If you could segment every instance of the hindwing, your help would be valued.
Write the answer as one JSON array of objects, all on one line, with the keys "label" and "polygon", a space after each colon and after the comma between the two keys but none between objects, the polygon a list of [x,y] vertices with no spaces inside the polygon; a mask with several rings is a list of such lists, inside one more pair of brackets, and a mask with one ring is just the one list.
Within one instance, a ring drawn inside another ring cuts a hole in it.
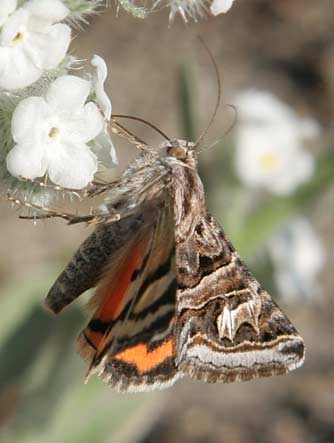
[{"label": "hindwing", "polygon": [[173,383],[178,375],[174,362],[175,352],[174,332],[177,282],[176,277],[172,205],[166,200],[152,216],[152,220],[141,228],[123,248],[122,254],[117,257],[117,262],[110,260],[97,287],[90,304],[96,308],[93,317],[79,338],[79,351],[90,363],[90,373],[95,372],[116,389],[122,391],[143,391],[167,386]]}]

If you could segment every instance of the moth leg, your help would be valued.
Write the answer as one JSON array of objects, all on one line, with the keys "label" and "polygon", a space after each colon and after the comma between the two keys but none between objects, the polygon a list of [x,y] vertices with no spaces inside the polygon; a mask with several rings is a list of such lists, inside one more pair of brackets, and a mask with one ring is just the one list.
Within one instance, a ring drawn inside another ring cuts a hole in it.
[{"label": "moth leg", "polygon": [[93,197],[102,193],[110,189],[111,184],[105,181],[97,181],[95,180],[91,182],[83,192],[78,192],[78,190],[70,188],[65,188],[58,185],[47,183],[47,176],[45,176],[45,180],[44,182],[37,180],[20,177],[20,180],[26,182],[38,185],[42,188],[73,195],[80,199],[83,197]]},{"label": "moth leg", "polygon": [[61,218],[65,220],[70,224],[82,223],[85,222],[89,224],[94,224],[105,223],[119,220],[121,216],[117,213],[110,214],[101,214],[93,213],[85,215],[79,215],[63,211],[54,210],[49,208],[30,203],[30,202],[19,199],[8,194],[7,196],[10,201],[18,205],[24,206],[30,209],[42,212],[42,214],[37,214],[30,216],[20,216],[21,219],[36,220],[52,218]]},{"label": "moth leg", "polygon": [[95,181],[93,182],[92,183],[92,187],[90,188],[85,191],[85,196],[91,198],[102,194],[107,191],[112,187],[112,183],[110,183],[104,182],[106,183],[100,182]]},{"label": "moth leg", "polygon": [[46,207],[31,203],[28,201],[22,200],[7,193],[7,198],[13,203],[17,205],[23,206],[29,209],[39,211],[43,214],[36,214],[32,216],[20,216],[20,218],[25,219],[42,219],[59,217],[69,221],[74,218],[79,217],[75,214],[72,214],[67,212],[54,210]]},{"label": "moth leg", "polygon": [[47,183],[47,176],[46,174],[44,182],[42,181],[37,180],[33,179],[29,179],[22,177],[20,177],[20,181],[26,182],[37,185],[38,186],[45,189],[48,189],[59,192],[68,193],[74,195],[80,199],[81,197],[80,193],[76,190],[71,188],[64,188],[58,185]]},{"label": "moth leg", "polygon": [[68,222],[69,225],[85,222],[88,224],[100,224],[111,223],[117,221],[121,219],[121,215],[119,213],[105,214],[98,214],[94,214],[78,216],[74,216],[69,219]]}]

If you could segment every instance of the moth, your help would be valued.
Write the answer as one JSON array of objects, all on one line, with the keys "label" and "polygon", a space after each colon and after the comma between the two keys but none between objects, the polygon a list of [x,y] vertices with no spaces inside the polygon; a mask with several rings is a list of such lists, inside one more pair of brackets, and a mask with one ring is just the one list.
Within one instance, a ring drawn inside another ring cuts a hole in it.
[{"label": "moth", "polygon": [[88,377],[94,372],[118,391],[135,392],[167,388],[177,380],[185,376],[211,383],[243,381],[265,376],[284,374],[300,366],[305,358],[303,340],[285,315],[250,272],[217,222],[207,211],[202,183],[198,173],[196,145],[186,140],[168,140],[156,148],[142,149],[138,157],[116,181],[91,191],[91,195],[106,193],[104,207],[88,217],[67,217],[70,223],[85,221],[97,223],[96,229],[82,244],[47,295],[46,304],[56,315],[88,289],[95,288],[89,305],[93,310],[92,318],[78,338],[78,351],[89,363]]}]

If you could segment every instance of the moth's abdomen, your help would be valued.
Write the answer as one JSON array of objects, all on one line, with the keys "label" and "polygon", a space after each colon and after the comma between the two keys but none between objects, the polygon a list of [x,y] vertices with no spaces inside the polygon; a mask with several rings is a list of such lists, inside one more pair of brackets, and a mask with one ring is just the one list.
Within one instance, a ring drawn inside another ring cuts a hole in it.
[{"label": "moth's abdomen", "polygon": [[47,307],[57,314],[85,291],[95,286],[103,274],[104,268],[117,251],[119,251],[131,235],[139,229],[143,222],[141,216],[133,216],[110,224],[100,225],[82,244],[62,273],[60,275],[50,290],[45,301]]}]

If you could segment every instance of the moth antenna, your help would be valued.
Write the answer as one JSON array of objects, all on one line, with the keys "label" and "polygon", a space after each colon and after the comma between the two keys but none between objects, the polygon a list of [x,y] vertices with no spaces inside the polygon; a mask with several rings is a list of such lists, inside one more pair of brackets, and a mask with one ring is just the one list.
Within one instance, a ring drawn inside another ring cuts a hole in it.
[{"label": "moth antenna", "polygon": [[195,149],[201,142],[207,133],[213,123],[215,119],[220,105],[221,97],[221,83],[218,66],[214,57],[212,53],[207,45],[203,39],[199,36],[198,37],[198,38],[206,51],[213,65],[216,79],[217,89],[217,97],[215,105],[214,110],[210,119],[209,122],[204,130],[200,135],[195,143],[194,148]]},{"label": "moth antenna", "polygon": [[112,118],[111,121],[114,126],[112,126],[111,130],[116,134],[126,139],[136,145],[139,149],[148,148],[148,144],[143,140],[137,136],[135,135],[122,125],[118,122]]},{"label": "moth antenna", "polygon": [[210,149],[215,146],[227,135],[232,131],[236,124],[238,120],[238,112],[236,106],[229,104],[227,104],[224,106],[232,108],[234,112],[234,117],[232,123],[219,139],[207,146],[204,146],[201,150],[197,152],[199,154],[206,150]]},{"label": "moth antenna", "polygon": [[128,115],[117,114],[113,114],[113,118],[122,118],[134,120],[138,121],[145,124],[153,129],[157,132],[168,141],[172,141],[171,140],[164,132],[154,125],[146,120],[139,117],[132,116]]}]

